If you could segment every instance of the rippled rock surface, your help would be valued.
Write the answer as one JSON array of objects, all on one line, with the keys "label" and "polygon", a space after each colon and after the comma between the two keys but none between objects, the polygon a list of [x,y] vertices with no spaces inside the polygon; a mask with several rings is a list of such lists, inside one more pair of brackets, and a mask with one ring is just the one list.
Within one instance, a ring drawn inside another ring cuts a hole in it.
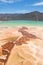
[{"label": "rippled rock surface", "polygon": [[1,29],[0,27],[0,65],[10,65],[8,64],[13,65],[43,65],[43,28],[39,27],[21,27],[15,28],[11,27],[13,28],[8,27],[10,28],[5,28]]}]

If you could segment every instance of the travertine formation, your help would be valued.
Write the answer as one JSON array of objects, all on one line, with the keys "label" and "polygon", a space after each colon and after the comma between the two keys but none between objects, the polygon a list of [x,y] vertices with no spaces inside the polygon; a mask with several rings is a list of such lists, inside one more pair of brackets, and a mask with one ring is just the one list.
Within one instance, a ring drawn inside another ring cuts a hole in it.
[{"label": "travertine formation", "polygon": [[[33,34],[33,32],[35,31],[35,29],[31,29],[26,27],[21,27],[21,28],[15,29],[15,28],[7,28],[7,29],[3,29],[0,31],[0,65],[9,65],[10,64],[10,65],[43,65],[43,38],[40,37],[41,37],[35,34]],[[42,28],[40,29],[41,32],[43,30]],[[32,30],[30,31],[30,30]],[[38,30],[39,30],[39,29]],[[36,31],[37,31],[37,30]],[[31,32],[32,32],[32,33]],[[38,33],[38,32],[37,33]],[[41,33],[40,33],[41,34]],[[42,35],[43,35],[43,34]]]}]

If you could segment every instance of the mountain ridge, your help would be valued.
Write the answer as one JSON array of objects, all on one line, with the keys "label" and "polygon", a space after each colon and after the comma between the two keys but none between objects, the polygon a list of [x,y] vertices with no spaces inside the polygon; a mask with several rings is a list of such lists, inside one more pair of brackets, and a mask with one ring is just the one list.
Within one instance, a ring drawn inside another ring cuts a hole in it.
[{"label": "mountain ridge", "polygon": [[13,20],[28,20],[39,21],[43,21],[43,13],[36,11],[32,12],[23,14],[0,14],[0,21],[4,21]]}]

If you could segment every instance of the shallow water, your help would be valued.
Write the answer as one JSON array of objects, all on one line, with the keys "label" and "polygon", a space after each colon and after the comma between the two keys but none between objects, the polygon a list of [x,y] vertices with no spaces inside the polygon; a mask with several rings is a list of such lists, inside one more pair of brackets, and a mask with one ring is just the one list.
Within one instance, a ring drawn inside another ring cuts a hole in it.
[{"label": "shallow water", "polygon": [[36,21],[24,20],[12,20],[10,21],[3,21],[1,22],[0,20],[0,26],[43,26],[43,21]]}]

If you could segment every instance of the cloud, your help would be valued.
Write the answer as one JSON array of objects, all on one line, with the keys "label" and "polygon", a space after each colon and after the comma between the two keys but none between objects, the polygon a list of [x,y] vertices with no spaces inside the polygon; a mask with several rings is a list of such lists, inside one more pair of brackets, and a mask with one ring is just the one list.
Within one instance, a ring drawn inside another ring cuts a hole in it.
[{"label": "cloud", "polygon": [[43,2],[39,2],[37,3],[31,5],[33,6],[39,6],[43,5]]},{"label": "cloud", "polygon": [[18,10],[14,12],[17,13],[24,13],[22,14],[27,13],[30,11],[28,10]]},{"label": "cloud", "polygon": [[21,0],[0,0],[2,2],[7,3],[11,3],[23,1]]},{"label": "cloud", "polygon": [[38,3],[31,4],[27,4],[24,6],[42,6],[43,4],[43,2],[36,2]]}]

